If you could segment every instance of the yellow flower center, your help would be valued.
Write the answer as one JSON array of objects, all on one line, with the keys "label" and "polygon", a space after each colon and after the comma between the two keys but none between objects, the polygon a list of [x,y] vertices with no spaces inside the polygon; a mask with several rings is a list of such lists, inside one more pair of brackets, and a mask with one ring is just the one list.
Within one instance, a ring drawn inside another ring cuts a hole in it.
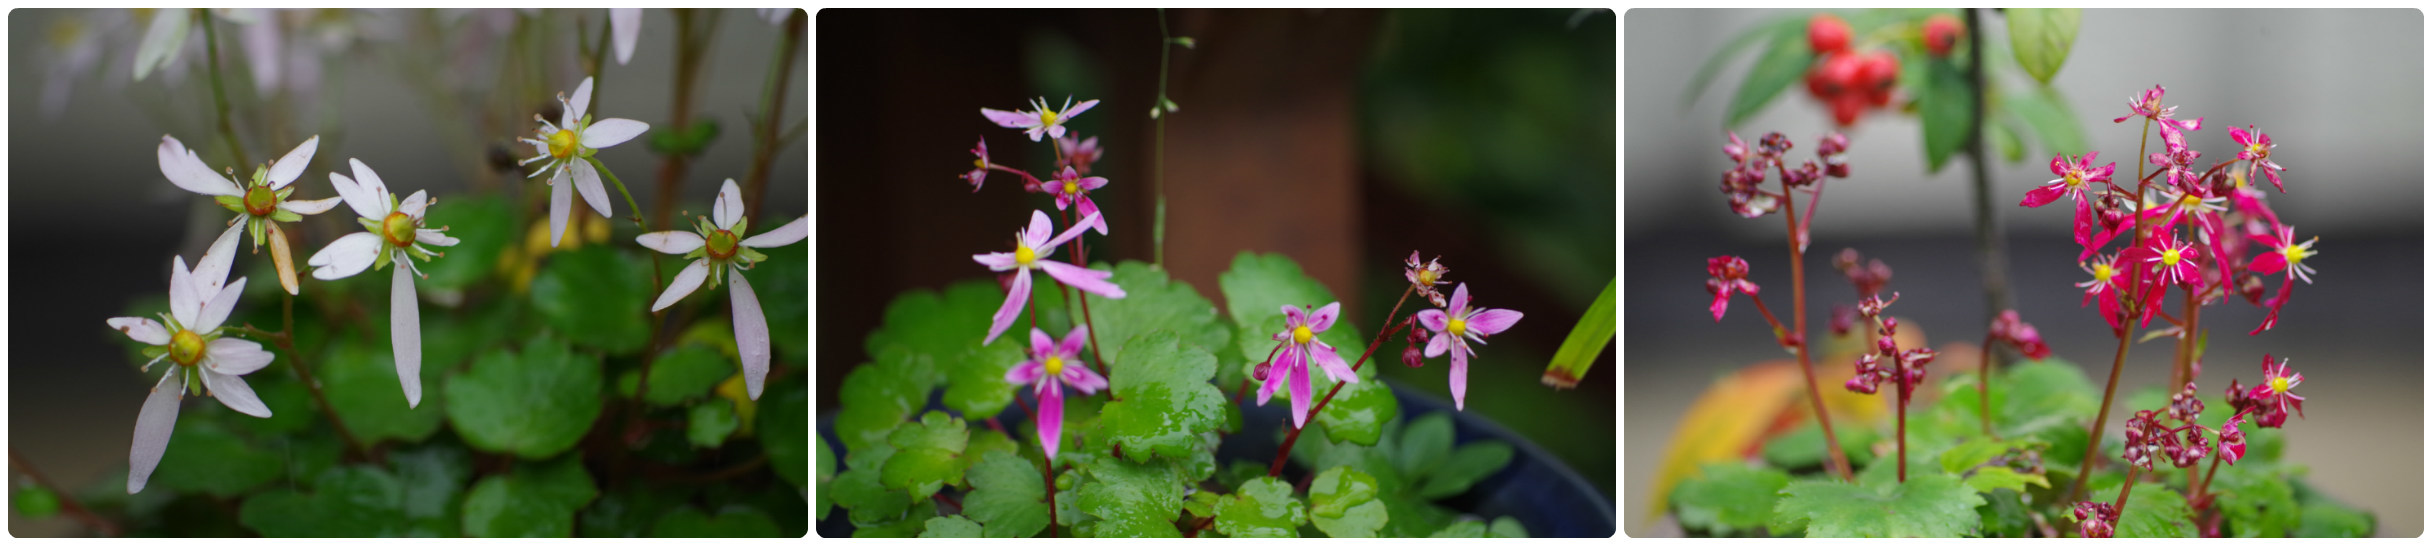
[{"label": "yellow flower center", "polygon": [[2070,169],[2065,173],[2063,181],[2066,186],[2072,188],[2080,188],[2085,186],[2085,180],[2080,172],[2074,169]]},{"label": "yellow flower center", "polygon": [[1013,254],[1018,266],[1028,266],[1038,258],[1036,251],[1029,247],[1017,245],[1017,249]]},{"label": "yellow flower center", "polygon": [[1466,320],[1456,317],[1448,320],[1446,331],[1455,336],[1461,336],[1465,335],[1466,327]]},{"label": "yellow flower center", "polygon": [[393,246],[400,247],[407,247],[413,245],[416,237],[418,225],[413,218],[401,212],[393,212],[382,221],[380,235]]},{"label": "yellow flower center", "polygon": [[709,256],[716,259],[724,259],[732,256],[736,253],[738,245],[738,237],[729,230],[720,230],[710,234],[706,239],[705,247]]},{"label": "yellow flower center", "polygon": [[252,186],[243,197],[243,206],[249,214],[256,216],[268,216],[275,213],[278,200],[274,192],[267,186]]},{"label": "yellow flower center", "polygon": [[171,359],[177,364],[183,366],[194,366],[204,354],[207,346],[202,337],[190,330],[180,330],[174,334],[169,345]]},{"label": "yellow flower center", "polygon": [[2176,266],[2181,259],[2181,252],[2177,249],[2165,249],[2162,255],[2162,261],[2165,266]]},{"label": "yellow flower center", "polygon": [[1312,338],[1314,334],[1306,325],[1293,328],[1292,336],[1295,344],[1307,344]]},{"label": "yellow flower center", "polygon": [[2093,273],[2097,282],[2109,282],[2116,273],[2113,267],[2107,264],[2096,264],[2093,269]]},{"label": "yellow flower center", "polygon": [[1436,281],[1438,277],[1437,272],[1431,269],[1426,269],[1419,272],[1417,275],[1418,282],[1425,285],[1433,285]]},{"label": "yellow flower center", "polygon": [[562,129],[547,138],[550,155],[557,158],[569,158],[579,149],[579,135],[570,129]]},{"label": "yellow flower center", "polygon": [[2271,388],[2275,394],[2283,394],[2287,392],[2289,388],[2288,377],[2273,377],[2270,381]]},{"label": "yellow flower center", "polygon": [[1053,126],[1057,124],[1058,114],[1054,111],[1042,108],[1040,118],[1042,125],[1047,126]]},{"label": "yellow flower center", "polygon": [[2269,153],[2267,148],[2258,142],[2258,143],[2248,145],[2247,150],[2250,154],[2258,156],[2268,156]]},{"label": "yellow flower center", "polygon": [[2186,195],[2181,198],[2180,202],[2182,207],[2192,209],[2199,207],[2201,203],[2201,199],[2199,197],[2192,195]]},{"label": "yellow flower center", "polygon": [[1065,181],[1063,189],[1065,194],[1070,195],[1079,195],[1080,189],[1076,181]]},{"label": "yellow flower center", "polygon": [[986,159],[975,159],[973,163],[976,167],[974,168],[983,169],[989,168]]},{"label": "yellow flower center", "polygon": [[1043,362],[1046,374],[1050,376],[1060,376],[1064,366],[1064,360],[1059,356],[1054,356],[1050,355]]},{"label": "yellow flower center", "polygon": [[2308,256],[2307,252],[2303,247],[2292,245],[2281,250],[2290,266],[2296,266],[2303,258]]}]

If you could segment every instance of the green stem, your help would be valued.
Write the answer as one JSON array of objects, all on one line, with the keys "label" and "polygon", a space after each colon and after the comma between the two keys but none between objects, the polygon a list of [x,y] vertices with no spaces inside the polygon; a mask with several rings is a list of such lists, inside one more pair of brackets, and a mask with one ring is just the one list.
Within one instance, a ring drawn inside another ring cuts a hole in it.
[{"label": "green stem", "polygon": [[637,226],[645,232],[648,231],[639,208],[625,185],[618,179],[614,173],[595,157],[585,156],[584,160],[592,164],[597,172],[615,186],[628,203],[628,208],[633,211],[632,219]]},{"label": "green stem", "polygon": [[788,141],[779,134],[784,103],[782,99],[789,84],[796,57],[806,31],[807,21],[800,17],[790,18],[778,53],[772,60],[762,99],[761,141],[756,150],[746,182],[746,193],[752,196],[749,213],[756,217],[759,205],[763,202],[772,164],[779,151],[780,144]]},{"label": "green stem", "polygon": [[1164,247],[1167,219],[1167,201],[1163,190],[1165,126],[1165,116],[1164,106],[1168,101],[1166,94],[1170,60],[1170,49],[1173,43],[1163,8],[1158,8],[1157,13],[1162,40],[1159,71],[1158,102],[1153,107],[1153,112],[1163,112],[1155,117],[1156,144],[1153,151],[1155,204],[1155,215],[1152,235],[1154,262],[1161,270],[1164,262]]},{"label": "green stem", "polygon": [[234,131],[222,76],[222,70],[217,52],[216,27],[211,14],[205,9],[196,9],[205,32],[209,76],[218,123],[219,131],[230,147],[234,165],[245,165],[247,155],[240,140]]}]

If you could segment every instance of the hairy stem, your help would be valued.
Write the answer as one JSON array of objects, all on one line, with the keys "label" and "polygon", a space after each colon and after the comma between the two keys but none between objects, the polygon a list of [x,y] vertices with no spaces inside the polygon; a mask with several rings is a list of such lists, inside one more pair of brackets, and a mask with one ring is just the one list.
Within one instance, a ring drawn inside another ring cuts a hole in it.
[{"label": "hairy stem", "polygon": [[[1155,200],[1154,225],[1152,229],[1153,261],[1162,271],[1163,267],[1165,230],[1167,215],[1167,205],[1163,187],[1163,153],[1165,118],[1172,112],[1164,112],[1154,116],[1156,140],[1152,154]],[[1166,89],[1170,63],[1170,49],[1173,43],[1163,8],[1157,8],[1158,19],[1161,36],[1161,45],[1157,101],[1151,112],[1161,112],[1167,100]]]},{"label": "hairy stem", "polygon": [[1795,215],[1788,211],[1797,211],[1793,190],[1785,186],[1783,194],[1794,298],[1792,336],[1797,342],[1794,348],[1804,377],[1812,409],[1824,434],[1829,460],[1845,482],[1853,480],[1854,475],[1833,429],[1827,408],[1823,403],[1811,362],[1810,352],[1805,335],[1806,316],[1805,310],[1802,231]]},{"label": "hairy stem", "polygon": [[214,17],[205,9],[197,9],[197,15],[204,29],[209,77],[217,120],[218,130],[230,148],[234,165],[241,166],[246,165],[247,155],[243,145],[233,127],[218,54]]},{"label": "hairy stem", "polygon": [[[2120,307],[2124,316],[2120,317],[2121,325],[2117,328],[2118,342],[2112,367],[2097,418],[2090,426],[2087,449],[2082,459],[2078,475],[2063,502],[2068,502],[2080,499],[2097,457],[2121,372],[2135,325],[2144,312],[2141,296],[2137,292],[2145,266],[2131,264],[2128,294],[2123,294],[2128,300]],[[2143,198],[2149,182],[2144,180],[2144,162],[2139,162],[2139,182],[2137,209],[2130,219],[2135,227],[2131,245],[2140,244],[2147,234],[2143,220],[2146,206]],[[2148,118],[2141,136],[2139,158],[2145,157],[2145,147],[2151,133],[2152,119]]]},{"label": "hairy stem", "polygon": [[355,438],[335,411],[323,391],[320,383],[313,376],[293,342],[293,295],[282,295],[282,330],[276,333],[266,332],[248,325],[243,328],[245,334],[255,337],[269,339],[279,348],[289,353],[291,368],[312,394],[319,408],[349,449],[359,455],[369,456],[368,447]]},{"label": "hairy stem", "polygon": [[[1289,432],[1269,470],[1268,477],[1279,476],[1291,450],[1306,427],[1296,427]],[[1381,330],[1379,334],[1353,365],[1352,370],[1355,376],[1359,369],[1385,338],[1405,327],[1413,327],[1410,320],[1403,324],[1389,327]],[[1318,403],[1311,407],[1310,414],[1319,414],[1346,383],[1338,381]],[[1392,319],[1416,287],[1406,287],[1405,291],[1394,306],[1389,312],[1385,324],[1392,325]]]}]

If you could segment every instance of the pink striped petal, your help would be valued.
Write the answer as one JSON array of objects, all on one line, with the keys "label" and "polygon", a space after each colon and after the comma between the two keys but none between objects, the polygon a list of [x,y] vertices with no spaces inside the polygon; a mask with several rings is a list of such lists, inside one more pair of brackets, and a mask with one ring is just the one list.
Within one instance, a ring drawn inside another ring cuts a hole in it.
[{"label": "pink striped petal", "polygon": [[1060,447],[1061,431],[1063,423],[1063,399],[1061,391],[1050,382],[1048,388],[1038,395],[1040,407],[1035,423],[1044,452],[1049,460],[1053,460]]},{"label": "pink striped petal", "polygon": [[1286,333],[1288,334],[1292,329],[1309,323],[1310,321],[1299,306],[1286,304],[1281,306],[1281,310],[1287,320],[1286,325]]},{"label": "pink striped petal", "polygon": [[2258,256],[2250,263],[2249,270],[2257,273],[2270,274],[2281,272],[2287,265],[2286,256],[2278,252],[2264,252]]},{"label": "pink striped petal", "polygon": [[1307,366],[1294,366],[1290,371],[1289,385],[1292,390],[1293,399],[1292,403],[1295,428],[1304,428],[1308,416],[1312,389]]},{"label": "pink striped petal", "polygon": [[971,255],[974,261],[994,271],[1003,271],[1015,268],[1017,265],[1013,252],[993,252]]},{"label": "pink striped petal", "polygon": [[1120,286],[1103,280],[1112,276],[1112,272],[1089,269],[1060,262],[1044,260],[1033,262],[1058,281],[1076,289],[1113,299],[1124,299],[1127,294]]},{"label": "pink striped petal", "polygon": [[1335,323],[1340,311],[1340,302],[1332,302],[1317,309],[1311,317],[1307,324],[1313,332],[1322,332],[1328,330]]},{"label": "pink striped petal", "polygon": [[1480,335],[1491,335],[1503,332],[1522,318],[1523,314],[1516,311],[1501,309],[1488,309],[1477,313],[1471,317],[1465,327],[1468,332]]},{"label": "pink striped petal", "polygon": [[1030,332],[1030,346],[1029,353],[1036,357],[1041,358],[1053,354],[1059,354],[1060,352],[1055,345],[1055,340],[1041,329],[1033,327]]},{"label": "pink striped petal", "polygon": [[1004,128],[1025,128],[1038,126],[1040,121],[1037,115],[1019,112],[1011,112],[981,107],[980,111],[984,117]]},{"label": "pink striped petal", "polygon": [[1424,327],[1431,331],[1442,332],[1448,327],[1446,311],[1435,309],[1426,309],[1418,312],[1416,320]]},{"label": "pink striped petal", "polygon": [[1470,299],[1466,287],[1466,283],[1462,283],[1456,286],[1456,290],[1449,301],[1450,305],[1449,309],[1455,312],[1463,312],[1468,310]]},{"label": "pink striped petal", "polygon": [[1025,360],[1006,372],[1004,378],[1008,383],[1022,385],[1032,385],[1044,374],[1044,365],[1036,360]]},{"label": "pink striped petal", "polygon": [[1064,382],[1079,390],[1084,394],[1094,394],[1108,386],[1108,381],[1085,366],[1076,364],[1069,366],[1064,370],[1061,378]]},{"label": "pink striped petal", "polygon": [[1327,375],[1340,382],[1351,383],[1358,383],[1359,379],[1356,374],[1343,359],[1335,348],[1322,342],[1313,342],[1314,348],[1310,350],[1314,361]]},{"label": "pink striped petal", "polygon": [[1085,218],[1099,218],[1094,224],[1083,224],[1104,236],[1108,229],[1101,212],[1094,200],[1085,196],[1080,198],[1080,204],[1077,212]]},{"label": "pink striped petal", "polygon": [[1080,355],[1088,340],[1089,330],[1085,324],[1074,328],[1067,334],[1055,348],[1058,353],[1069,358],[1076,358]]},{"label": "pink striped petal", "polygon": [[1022,268],[1016,270],[1012,284],[1009,288],[1005,302],[993,316],[991,328],[982,345],[991,343],[1010,327],[1026,304],[1031,291],[1030,269]]},{"label": "pink striped petal", "polygon": [[1019,234],[1021,245],[1031,248],[1042,257],[1052,251],[1052,246],[1049,242],[1054,233],[1052,223],[1045,211],[1035,210],[1026,228]]},{"label": "pink striped petal", "polygon": [[1424,351],[1425,358],[1433,358],[1441,355],[1451,348],[1450,344],[1455,342],[1455,337],[1445,333],[1440,333],[1431,337]]}]

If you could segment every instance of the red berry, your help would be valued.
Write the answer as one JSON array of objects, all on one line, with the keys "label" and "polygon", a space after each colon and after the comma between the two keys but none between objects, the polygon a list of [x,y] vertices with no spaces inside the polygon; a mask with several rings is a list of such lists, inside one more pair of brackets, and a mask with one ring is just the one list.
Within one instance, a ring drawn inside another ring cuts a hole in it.
[{"label": "red berry", "polygon": [[1894,86],[1900,69],[1899,59],[1892,52],[1879,50],[1867,54],[1859,58],[1855,76],[1855,87],[1871,90],[1887,90]]},{"label": "red berry", "polygon": [[1818,64],[1810,76],[1810,92],[1819,98],[1829,100],[1837,96],[1860,90],[1862,83],[1860,78],[1861,60],[1857,55],[1846,51],[1827,53],[1822,63]]},{"label": "red berry", "polygon": [[1827,53],[1847,50],[1852,32],[1848,24],[1836,15],[1829,13],[1819,13],[1811,18],[1808,28],[1808,37],[1812,49],[1818,53]]},{"label": "red berry", "polygon": [[1848,93],[1840,95],[1829,100],[1834,118],[1837,124],[1844,127],[1853,125],[1866,108],[1867,98],[1859,93]]},{"label": "red berry", "polygon": [[1929,54],[1936,58],[1946,57],[1964,30],[1957,18],[1947,14],[1937,14],[1928,18],[1923,25],[1923,39],[1925,47]]}]

